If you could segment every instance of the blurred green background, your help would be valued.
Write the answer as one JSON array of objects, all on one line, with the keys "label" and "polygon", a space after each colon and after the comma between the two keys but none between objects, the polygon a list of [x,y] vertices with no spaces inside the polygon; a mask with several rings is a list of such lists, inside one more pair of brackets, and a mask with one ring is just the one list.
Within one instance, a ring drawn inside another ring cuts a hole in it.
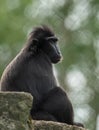
[{"label": "blurred green background", "polygon": [[97,0],[0,0],[0,78],[3,71],[6,66],[15,56],[20,50],[25,43],[28,35],[32,28],[39,25],[44,24],[48,25],[48,26],[52,27],[56,34],[59,38],[59,44],[64,58],[62,63],[55,65],[54,70],[56,70],[55,73],[59,81],[60,85],[64,87],[68,93],[69,96],[73,104],[74,109],[75,113],[75,120],[79,122],[79,121],[85,124],[85,127],[91,130],[99,130],[99,1]]}]

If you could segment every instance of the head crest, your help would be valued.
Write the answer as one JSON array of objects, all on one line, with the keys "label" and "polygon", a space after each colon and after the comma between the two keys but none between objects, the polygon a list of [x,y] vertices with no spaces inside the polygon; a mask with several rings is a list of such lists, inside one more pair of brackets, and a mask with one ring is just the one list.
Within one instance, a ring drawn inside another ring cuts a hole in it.
[{"label": "head crest", "polygon": [[41,40],[45,38],[54,36],[54,34],[52,30],[48,27],[45,25],[42,26],[34,28],[32,32],[30,34],[29,39],[36,39]]}]

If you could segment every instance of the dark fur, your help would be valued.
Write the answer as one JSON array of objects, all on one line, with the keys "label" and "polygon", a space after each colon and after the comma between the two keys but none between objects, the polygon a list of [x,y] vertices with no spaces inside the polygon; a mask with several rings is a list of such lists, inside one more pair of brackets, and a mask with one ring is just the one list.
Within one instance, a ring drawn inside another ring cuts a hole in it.
[{"label": "dark fur", "polygon": [[[45,120],[50,120],[55,121],[68,123],[73,125],[73,110],[72,105],[68,98],[66,94],[61,88],[57,87],[56,79],[55,78],[53,72],[52,64],[51,61],[53,61],[53,63],[57,63],[60,59],[61,55],[58,51],[57,56],[55,55],[55,51],[50,54],[49,51],[49,47],[44,48],[45,46],[49,46],[50,44],[45,40],[49,40],[49,37],[55,37],[55,36],[53,32],[47,27],[45,26],[41,26],[43,27],[38,27],[33,30],[30,34],[29,38],[26,45],[14,59],[7,67],[4,72],[1,79],[1,91],[17,91],[21,92],[22,91],[31,93],[34,98],[33,105],[31,112],[31,117],[32,115],[33,119],[40,120],[40,119]],[[58,39],[54,38],[53,40],[57,40]],[[77,125],[81,126],[82,125],[76,124]],[[55,56],[57,59],[56,61]]]},{"label": "dark fur", "polygon": [[[73,124],[73,111],[72,104],[71,104],[69,99],[68,98],[68,97],[65,92],[66,91],[64,91],[59,87],[55,87],[44,96],[45,97],[41,103],[40,105],[39,103],[39,108],[37,105],[35,110],[35,107],[32,112],[33,112],[33,118],[36,119],[37,119],[37,118],[39,114],[39,119],[41,119],[46,118],[44,117],[41,118],[41,111],[48,112],[48,114],[49,114],[54,117],[50,120],[61,122],[64,122],[70,124],[74,125]],[[37,107],[39,112],[38,113],[34,112],[37,110]]]}]

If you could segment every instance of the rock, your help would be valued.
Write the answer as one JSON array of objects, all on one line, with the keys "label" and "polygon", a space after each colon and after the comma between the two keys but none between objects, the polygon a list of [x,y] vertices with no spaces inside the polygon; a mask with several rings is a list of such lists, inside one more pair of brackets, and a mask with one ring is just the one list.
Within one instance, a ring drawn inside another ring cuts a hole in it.
[{"label": "rock", "polygon": [[80,127],[64,124],[66,123],[60,123],[49,121],[33,121],[32,126],[33,124],[32,128],[34,128],[31,130],[85,130],[85,129]]},{"label": "rock", "polygon": [[68,125],[64,123],[60,123],[49,121],[37,121],[29,119],[30,111],[32,105],[32,101],[33,101],[32,97],[29,93],[19,92],[0,92],[0,130],[85,130],[85,129],[80,127]]},{"label": "rock", "polygon": [[29,117],[30,110],[32,105],[32,96],[30,94],[22,92],[18,93],[20,92],[0,92],[0,130],[27,130],[28,124],[27,126],[27,121]]}]

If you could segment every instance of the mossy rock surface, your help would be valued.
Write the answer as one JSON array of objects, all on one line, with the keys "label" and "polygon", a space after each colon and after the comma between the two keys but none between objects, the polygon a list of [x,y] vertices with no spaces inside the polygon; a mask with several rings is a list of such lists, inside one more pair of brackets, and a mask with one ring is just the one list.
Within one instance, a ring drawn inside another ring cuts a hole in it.
[{"label": "mossy rock surface", "polygon": [[25,130],[27,127],[27,121],[29,117],[30,110],[32,105],[32,100],[33,100],[31,95],[27,93],[21,92],[0,92],[0,130]]}]

